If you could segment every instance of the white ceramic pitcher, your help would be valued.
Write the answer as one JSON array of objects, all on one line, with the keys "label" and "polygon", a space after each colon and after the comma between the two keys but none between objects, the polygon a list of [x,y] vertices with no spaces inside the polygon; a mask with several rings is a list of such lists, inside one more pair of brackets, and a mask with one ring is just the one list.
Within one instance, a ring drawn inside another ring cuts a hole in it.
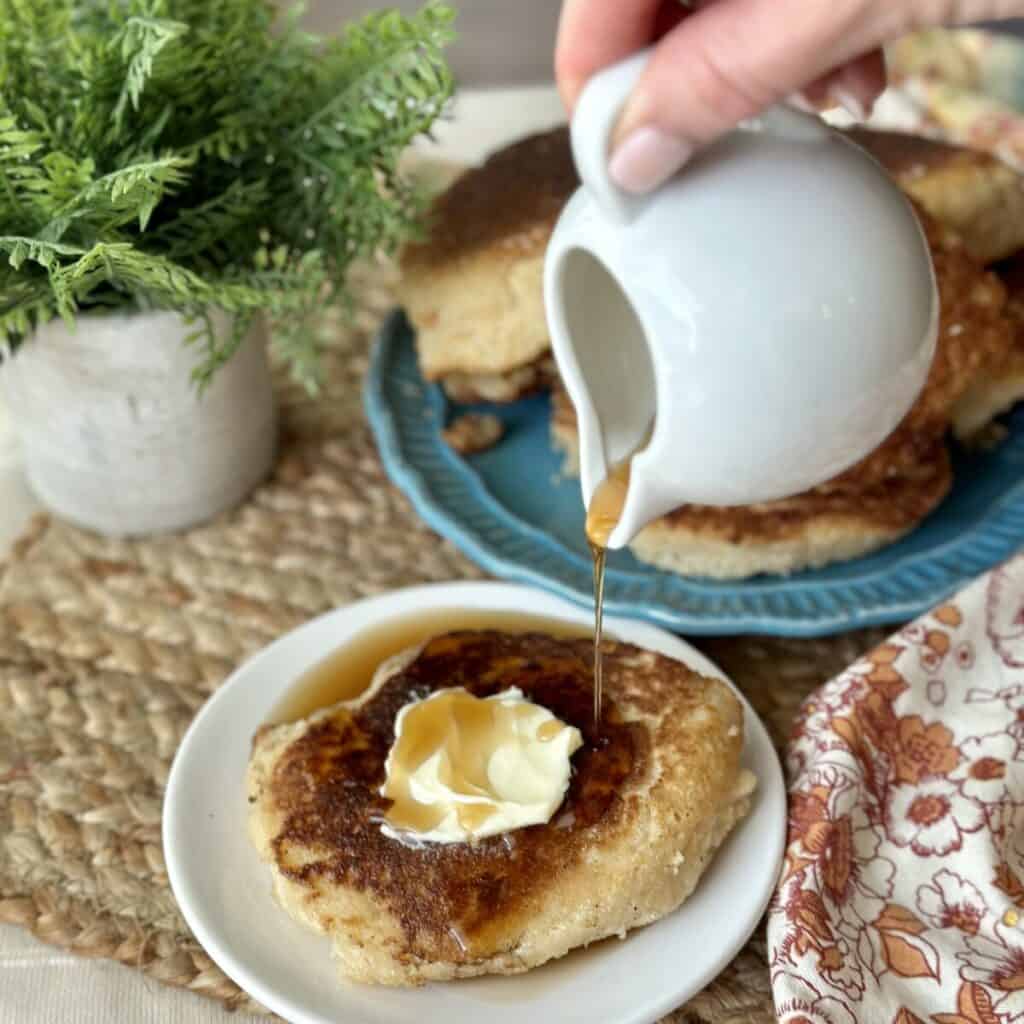
[{"label": "white ceramic pitcher", "polygon": [[560,218],[548,249],[545,271],[545,299],[554,355],[578,417],[583,498],[586,503],[613,465],[634,453],[654,427],[648,444],[635,456],[624,511],[608,545],[621,548],[649,521],[683,504],[740,505],[786,497],[822,483],[868,454],[893,430],[922,389],[932,359],[938,327],[938,299],[928,246],[909,202],[872,158],[814,117],[777,106],[700,154],[649,197],[631,197],[612,184],[607,172],[609,140],[618,115],[648,58],[646,51],[596,76],[583,92],[571,127],[573,150],[582,183]]}]

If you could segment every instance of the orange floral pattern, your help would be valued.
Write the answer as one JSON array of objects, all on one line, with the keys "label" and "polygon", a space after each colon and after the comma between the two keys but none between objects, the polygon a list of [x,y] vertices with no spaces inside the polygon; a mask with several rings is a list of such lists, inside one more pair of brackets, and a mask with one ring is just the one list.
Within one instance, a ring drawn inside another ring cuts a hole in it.
[{"label": "orange floral pattern", "polygon": [[908,627],[818,691],[803,706],[786,756],[791,786],[788,845],[783,876],[768,919],[771,965],[777,1012],[782,1021],[877,1021],[898,1024],[1008,1024],[1024,1020],[1024,553],[968,588],[956,599]]},{"label": "orange floral pattern", "polygon": [[[772,977],[778,1018],[786,1024],[1024,1024],[1024,558],[1022,554],[901,632],[811,696],[802,709],[787,754],[791,788],[789,842],[782,879],[768,919]],[[1024,169],[1024,43],[982,31],[918,32],[886,50],[892,87],[876,109],[876,126],[933,135],[987,150]]]}]

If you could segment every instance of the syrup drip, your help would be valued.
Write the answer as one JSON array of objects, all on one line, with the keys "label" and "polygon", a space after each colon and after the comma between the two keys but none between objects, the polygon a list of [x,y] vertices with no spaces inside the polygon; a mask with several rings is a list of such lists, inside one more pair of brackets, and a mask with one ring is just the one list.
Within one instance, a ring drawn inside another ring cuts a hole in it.
[{"label": "syrup drip", "polygon": [[614,466],[604,481],[597,487],[588,506],[585,530],[593,559],[594,606],[595,610],[593,668],[594,710],[594,728],[599,730],[603,690],[603,655],[602,651],[604,587],[607,543],[621,517],[629,486],[631,461],[627,459]]},{"label": "syrup drip", "polygon": [[540,742],[549,742],[559,735],[564,727],[562,723],[557,720],[552,720],[542,724],[537,731],[537,737]]},{"label": "syrup drip", "polygon": [[599,732],[603,694],[603,654],[602,650],[603,632],[603,610],[605,567],[607,552],[605,547],[590,543],[593,560],[593,575],[595,618],[593,644],[593,713],[595,730]]},{"label": "syrup drip", "polygon": [[621,517],[630,483],[631,459],[626,459],[613,467],[606,478],[595,490],[588,507],[585,528],[587,537],[590,543],[602,549],[606,548],[610,537]]}]

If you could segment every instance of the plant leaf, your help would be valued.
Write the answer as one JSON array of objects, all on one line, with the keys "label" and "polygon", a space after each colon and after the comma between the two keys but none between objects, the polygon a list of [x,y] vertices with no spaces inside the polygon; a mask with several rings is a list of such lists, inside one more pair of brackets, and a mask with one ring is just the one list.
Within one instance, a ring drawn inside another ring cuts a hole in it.
[{"label": "plant leaf", "polygon": [[141,96],[152,73],[155,59],[167,45],[186,34],[189,29],[189,25],[168,19],[135,16],[128,18],[121,29],[110,41],[110,47],[120,53],[121,58],[127,65],[122,89],[114,111],[114,124],[117,131],[121,129],[125,113],[130,102],[133,109],[138,109]]},{"label": "plant leaf", "polygon": [[[398,172],[401,151],[417,135],[427,133],[453,93],[454,81],[443,57],[454,14],[445,4],[430,3],[409,16],[392,11],[355,20],[336,39],[322,40],[301,30],[297,12],[276,20],[276,4],[255,0],[0,0],[0,216],[5,234],[0,241],[0,343],[19,344],[41,319],[59,315],[71,321],[82,308],[120,306],[174,309],[201,319],[204,310],[220,307],[242,323],[262,312],[273,329],[273,346],[307,388],[316,388],[324,337],[317,324],[325,310],[352,315],[345,278],[354,260],[390,252],[416,232],[426,198]],[[241,335],[219,338],[199,332],[197,379],[205,382],[232,353]]]}]

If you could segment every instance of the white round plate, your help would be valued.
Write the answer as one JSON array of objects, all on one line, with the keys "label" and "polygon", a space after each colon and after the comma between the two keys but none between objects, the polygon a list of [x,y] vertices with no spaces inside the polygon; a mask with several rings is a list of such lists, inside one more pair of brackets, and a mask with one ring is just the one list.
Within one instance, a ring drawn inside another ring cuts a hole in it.
[{"label": "white round plate", "polygon": [[[650,1024],[701,990],[730,962],[756,927],[775,887],[781,861],[786,817],[785,791],[780,765],[764,727],[747,704],[745,764],[760,780],[752,812],[722,847],[695,892],[676,913],[621,940],[612,939],[522,975],[433,984],[418,989],[398,990],[347,984],[339,979],[325,938],[289,919],[272,898],[270,873],[247,840],[244,779],[253,734],[298,676],[366,628],[426,609],[519,611],[582,623],[590,621],[589,613],[563,600],[528,587],[492,582],[467,582],[411,588],[352,604],[321,616],[281,638],[239,668],[200,711],[183,740],[169,778],[163,816],[164,851],[172,890],[194,935],[223,971],[257,1000],[294,1024],[406,1024],[411,1020],[452,1024],[522,1024],[523,1020],[589,1024]],[[709,660],[673,635],[650,625],[617,618],[606,621],[607,635],[672,656],[705,674],[725,678]]]}]

